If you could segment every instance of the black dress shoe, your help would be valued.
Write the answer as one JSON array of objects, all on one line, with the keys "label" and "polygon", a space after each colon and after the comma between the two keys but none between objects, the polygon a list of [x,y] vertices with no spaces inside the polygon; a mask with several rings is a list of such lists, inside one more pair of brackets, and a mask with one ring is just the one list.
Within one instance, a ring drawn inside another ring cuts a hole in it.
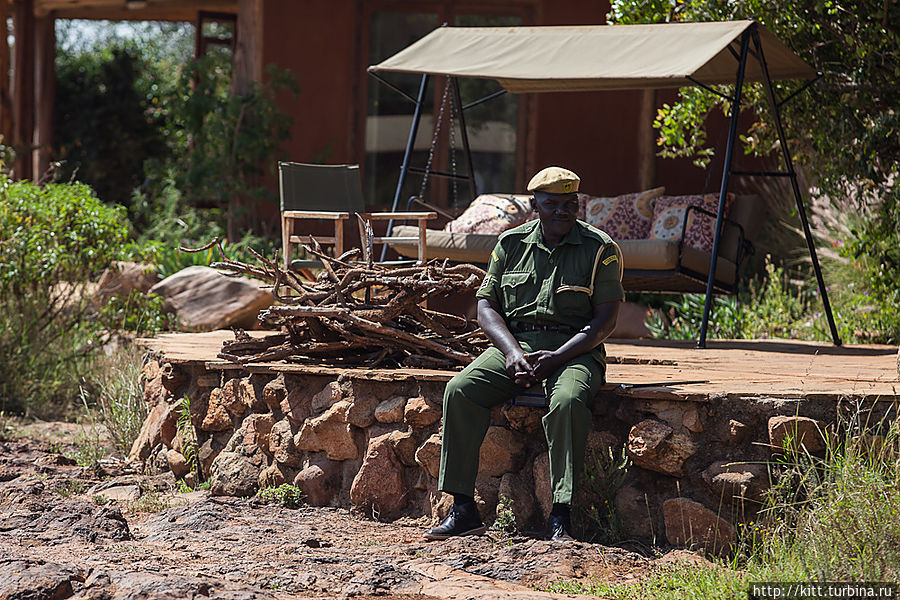
[{"label": "black dress shoe", "polygon": [[556,542],[562,542],[575,541],[573,536],[570,533],[571,526],[568,517],[563,515],[557,515],[551,514],[549,518],[550,540]]},{"label": "black dress shoe", "polygon": [[430,540],[441,540],[456,536],[476,535],[484,533],[486,529],[481,520],[475,502],[460,505],[454,504],[445,518],[440,525],[425,532],[424,538]]}]

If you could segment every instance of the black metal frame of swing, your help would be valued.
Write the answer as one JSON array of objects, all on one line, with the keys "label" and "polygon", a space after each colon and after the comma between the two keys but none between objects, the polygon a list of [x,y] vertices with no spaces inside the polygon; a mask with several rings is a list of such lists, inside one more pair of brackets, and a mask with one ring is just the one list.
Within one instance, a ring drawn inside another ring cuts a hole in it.
[{"label": "black metal frame of swing", "polygon": [[[713,295],[715,291],[731,291],[717,283],[715,276],[721,239],[726,219],[724,214],[730,176],[773,177],[788,177],[790,181],[802,227],[816,277],[818,287],[834,344],[839,347],[842,343],[838,334],[797,178],[787,144],[781,118],[780,107],[822,77],[810,81],[781,101],[777,101],[765,58],[757,26],[754,21],[741,35],[739,52],[728,46],[737,63],[734,97],[728,96],[688,76],[693,83],[731,102],[730,126],[726,147],[710,264],[706,279],[706,288],[703,315],[697,346],[705,349]],[[733,151],[737,134],[746,65],[749,54],[757,59],[763,75],[762,80],[777,134],[784,164],[784,171],[740,171],[732,168]],[[459,113],[460,127],[469,171],[466,176],[412,167],[410,161],[420,121],[430,74],[423,72],[417,98],[410,96],[370,70],[370,75],[398,92],[416,105],[391,211],[397,211],[403,187],[409,172],[469,180],[474,198],[477,192],[464,116],[465,110],[504,94],[507,90],[502,90],[465,105],[461,104],[458,84],[455,77],[451,78]],[[392,220],[388,226],[388,236],[394,225]],[[749,49],[752,40],[753,50]]]}]

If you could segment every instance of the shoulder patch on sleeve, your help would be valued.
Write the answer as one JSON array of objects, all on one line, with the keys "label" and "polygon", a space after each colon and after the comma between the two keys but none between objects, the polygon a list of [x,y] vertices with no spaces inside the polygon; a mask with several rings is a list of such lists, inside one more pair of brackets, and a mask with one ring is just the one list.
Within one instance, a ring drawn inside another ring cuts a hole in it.
[{"label": "shoulder patch on sleeve", "polygon": [[612,263],[612,262],[616,262],[618,261],[618,257],[615,253],[602,261],[603,265],[608,265]]}]

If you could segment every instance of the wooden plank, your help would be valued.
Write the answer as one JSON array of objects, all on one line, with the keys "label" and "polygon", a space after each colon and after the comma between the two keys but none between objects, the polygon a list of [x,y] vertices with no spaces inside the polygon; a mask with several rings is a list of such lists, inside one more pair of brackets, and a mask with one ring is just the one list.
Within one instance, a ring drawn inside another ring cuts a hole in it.
[{"label": "wooden plank", "polygon": [[349,219],[351,213],[347,212],[315,211],[290,210],[281,212],[284,217],[302,219],[327,219],[332,220]]},{"label": "wooden plank", "polygon": [[382,220],[393,219],[398,219],[415,220],[422,219],[431,220],[437,218],[437,212],[380,212],[378,213],[359,213],[363,218],[368,219]]},{"label": "wooden plank", "polygon": [[[899,384],[896,368],[897,348],[892,346],[862,345],[835,347],[825,343],[775,340],[710,341],[707,350],[696,349],[691,342],[663,341],[616,341],[606,343],[607,354],[611,357],[604,391],[642,399],[705,402],[714,397],[805,399],[809,401],[836,401],[842,397],[896,401]],[[340,375],[382,381],[405,381],[409,380],[448,381],[456,372],[419,369],[362,369],[287,363],[261,363],[246,368],[216,358],[223,342],[234,338],[230,331],[191,334],[168,334],[138,340],[141,344],[162,354],[170,361],[203,364],[214,370],[244,369],[250,372],[277,372],[318,375]],[[692,385],[665,385],[666,381],[673,382],[707,379],[707,383]],[[653,387],[621,389],[623,383],[631,384],[654,383],[664,384]],[[250,336],[261,337],[273,332],[251,331]]]}]

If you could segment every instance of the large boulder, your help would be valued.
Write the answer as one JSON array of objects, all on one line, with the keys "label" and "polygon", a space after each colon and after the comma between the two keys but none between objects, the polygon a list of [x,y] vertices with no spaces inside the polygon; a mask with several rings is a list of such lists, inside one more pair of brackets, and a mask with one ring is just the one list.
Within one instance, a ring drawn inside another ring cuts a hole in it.
[{"label": "large boulder", "polygon": [[294,439],[296,432],[294,426],[286,419],[282,419],[273,425],[269,437],[269,450],[276,462],[292,467],[296,467],[300,464],[301,454],[295,443]]},{"label": "large boulder", "polygon": [[402,421],[407,401],[407,399],[401,396],[394,396],[376,405],[374,413],[375,420],[381,423],[398,423]]},{"label": "large boulder", "polygon": [[696,452],[697,446],[688,435],[677,433],[668,425],[659,421],[648,419],[635,424],[629,432],[626,446],[627,452],[637,466],[667,475],[679,477],[684,475],[683,468],[685,460]]},{"label": "large boulder", "polygon": [[206,331],[225,328],[232,326],[251,328],[256,325],[258,313],[275,302],[271,292],[261,289],[259,284],[247,278],[228,277],[215,269],[204,266],[192,266],[181,270],[154,285],[149,291],[164,297],[166,309],[174,312],[182,329],[190,331]]},{"label": "large boulder", "polygon": [[146,460],[154,449],[162,443],[170,444],[177,430],[177,415],[175,406],[164,402],[159,402],[153,408],[142,424],[142,428],[129,453],[129,461],[140,462]]},{"label": "large boulder", "polygon": [[501,479],[498,491],[498,495],[512,500],[512,504],[511,508],[515,518],[517,528],[521,531],[531,522],[536,513],[536,500],[531,487],[519,474],[509,473],[505,473]]},{"label": "large boulder", "polygon": [[666,537],[669,543],[676,546],[689,546],[716,553],[723,553],[728,551],[732,548],[736,537],[734,527],[729,523],[701,504],[686,498],[674,498],[664,501],[663,506],[663,512],[665,524]]},{"label": "large boulder", "polygon": [[536,456],[533,463],[532,470],[534,485],[534,493],[540,509],[542,517],[545,519],[549,516],[552,508],[552,491],[550,479],[550,475],[549,456],[548,452],[544,451]]},{"label": "large boulder", "polygon": [[617,491],[614,502],[617,516],[623,533],[626,537],[650,539],[653,535],[653,525],[651,519],[650,501],[642,490],[630,485],[625,485]]},{"label": "large boulder", "polygon": [[350,490],[350,501],[357,507],[387,519],[395,517],[407,505],[407,488],[404,477],[404,468],[398,459],[390,442],[390,434],[386,434],[370,440],[362,465],[352,483]]}]

